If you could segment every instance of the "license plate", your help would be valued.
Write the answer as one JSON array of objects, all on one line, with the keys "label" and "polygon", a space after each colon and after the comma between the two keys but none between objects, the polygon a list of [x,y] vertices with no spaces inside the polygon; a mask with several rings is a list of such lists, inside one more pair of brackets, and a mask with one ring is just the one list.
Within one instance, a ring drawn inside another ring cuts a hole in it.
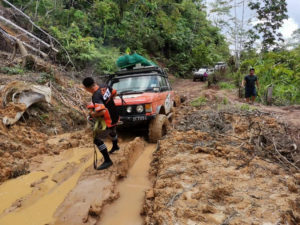
[{"label": "license plate", "polygon": [[142,121],[147,120],[147,117],[145,116],[141,116],[137,117],[133,117],[132,120],[135,121]]}]

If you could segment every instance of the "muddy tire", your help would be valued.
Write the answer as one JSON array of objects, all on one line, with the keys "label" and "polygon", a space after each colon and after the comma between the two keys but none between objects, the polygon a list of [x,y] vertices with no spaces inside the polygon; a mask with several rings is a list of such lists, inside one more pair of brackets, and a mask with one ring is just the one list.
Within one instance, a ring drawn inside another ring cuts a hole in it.
[{"label": "muddy tire", "polygon": [[174,106],[170,109],[172,110],[169,112],[173,114],[170,116],[168,120],[170,124],[172,124],[175,118],[175,116],[176,110]]},{"label": "muddy tire", "polygon": [[174,104],[175,108],[176,107],[180,106],[181,102],[181,97],[179,95],[175,94],[174,99],[175,106]]},{"label": "muddy tire", "polygon": [[148,134],[149,138],[149,142],[154,143],[155,143],[161,138],[165,135],[166,135],[169,124],[168,117],[167,119],[166,115],[160,114],[156,116],[156,118],[150,121]]}]

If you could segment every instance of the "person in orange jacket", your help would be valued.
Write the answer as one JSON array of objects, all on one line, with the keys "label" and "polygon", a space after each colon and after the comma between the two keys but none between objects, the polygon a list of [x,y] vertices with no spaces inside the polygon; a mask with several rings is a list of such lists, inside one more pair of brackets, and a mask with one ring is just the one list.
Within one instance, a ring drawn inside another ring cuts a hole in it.
[{"label": "person in orange jacket", "polygon": [[[92,95],[92,103],[88,107],[90,110],[90,117],[96,119],[100,117],[104,119],[106,125],[106,129],[102,132],[96,134],[94,138],[94,143],[98,148],[102,155],[103,155],[104,161],[96,170],[101,170],[105,169],[109,167],[113,164],[109,156],[111,154],[118,150],[119,150],[118,142],[118,138],[116,130],[116,127],[119,120],[119,115],[117,107],[116,107],[113,99],[117,95],[117,91],[108,86],[104,84],[100,85],[96,84],[92,77],[86,77],[82,82],[86,91],[90,92]],[[107,148],[103,140],[108,135],[111,137],[113,146],[111,150],[108,152]]]}]

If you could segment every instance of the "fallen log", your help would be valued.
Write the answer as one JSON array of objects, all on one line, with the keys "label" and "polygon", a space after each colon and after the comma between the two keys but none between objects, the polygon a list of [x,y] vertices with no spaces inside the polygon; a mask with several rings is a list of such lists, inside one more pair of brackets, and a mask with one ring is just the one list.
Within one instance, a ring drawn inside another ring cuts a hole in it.
[{"label": "fallen log", "polygon": [[68,63],[70,62],[75,69],[75,66],[71,59],[71,58],[68,52],[60,42],[55,38],[49,34],[41,28],[34,23],[29,16],[25,14],[22,10],[18,9],[18,8],[8,1],[7,0],[3,0],[3,2],[4,2],[14,9],[17,12],[21,15],[25,17],[31,24],[33,26],[37,29],[43,33],[50,39],[51,45],[52,46],[53,46],[52,41],[53,40],[61,47],[66,54],[69,62]]},{"label": "fallen log", "polygon": [[58,50],[54,48],[49,44],[45,42],[31,33],[24,29],[7,19],[0,15],[0,21],[2,21],[4,23],[13,27],[17,30],[27,35],[33,39],[37,41],[41,44],[42,44],[46,47],[51,49],[56,52],[58,52]]},{"label": "fallen log", "polygon": [[[48,55],[40,50],[35,48],[35,47],[32,46],[9,34],[2,29],[0,27],[0,33],[6,38],[15,44],[19,41],[20,42],[26,47],[32,51],[36,53],[46,59],[47,57],[48,59]],[[14,52],[13,55],[15,54]],[[12,58],[14,58],[13,56]]]}]

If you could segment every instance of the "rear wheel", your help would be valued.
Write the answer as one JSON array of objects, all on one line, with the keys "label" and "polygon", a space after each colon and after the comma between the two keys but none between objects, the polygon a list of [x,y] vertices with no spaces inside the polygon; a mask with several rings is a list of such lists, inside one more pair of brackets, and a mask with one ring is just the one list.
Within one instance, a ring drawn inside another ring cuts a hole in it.
[{"label": "rear wheel", "polygon": [[149,140],[151,143],[155,143],[161,138],[165,135],[167,134],[167,130],[169,125],[169,122],[167,116],[162,114],[158,114],[155,119],[153,119],[150,121],[148,134],[149,136]]}]

